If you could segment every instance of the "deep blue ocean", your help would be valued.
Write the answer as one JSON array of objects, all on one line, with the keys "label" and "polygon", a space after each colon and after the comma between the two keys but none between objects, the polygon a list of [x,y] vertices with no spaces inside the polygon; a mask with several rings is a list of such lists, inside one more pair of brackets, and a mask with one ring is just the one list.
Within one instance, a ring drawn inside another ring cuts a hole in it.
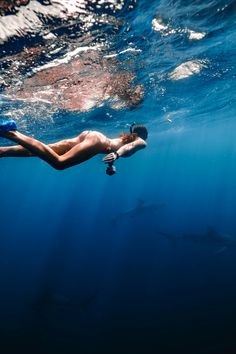
[{"label": "deep blue ocean", "polygon": [[[113,176],[107,176],[101,154],[87,162],[59,172],[37,157],[25,158],[0,158],[0,354],[7,354],[225,354],[236,354],[236,120],[236,2],[232,0],[152,0],[77,0],[25,1],[1,0],[0,8],[0,122],[14,118],[20,132],[48,143],[77,136],[83,130],[97,130],[115,138],[122,130],[127,132],[132,122],[144,123],[149,132],[147,148],[126,159],[121,158],[115,163],[118,172]],[[12,145],[8,140],[1,138],[1,146]]]}]

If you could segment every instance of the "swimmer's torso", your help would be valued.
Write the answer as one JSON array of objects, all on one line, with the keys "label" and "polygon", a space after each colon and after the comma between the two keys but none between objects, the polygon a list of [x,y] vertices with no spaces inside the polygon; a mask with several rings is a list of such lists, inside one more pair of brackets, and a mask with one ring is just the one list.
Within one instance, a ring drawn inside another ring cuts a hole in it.
[{"label": "swimmer's torso", "polygon": [[[95,145],[99,148],[99,153],[106,153],[118,150],[123,144],[122,140],[119,138],[114,139],[110,139],[103,134],[97,131],[88,130],[90,131],[85,131],[83,132],[79,135],[74,138],[64,140],[57,143],[58,147],[58,152],[59,154],[63,154],[68,151],[75,146],[85,141],[91,142],[91,145]],[[55,143],[54,146],[55,148]]]}]

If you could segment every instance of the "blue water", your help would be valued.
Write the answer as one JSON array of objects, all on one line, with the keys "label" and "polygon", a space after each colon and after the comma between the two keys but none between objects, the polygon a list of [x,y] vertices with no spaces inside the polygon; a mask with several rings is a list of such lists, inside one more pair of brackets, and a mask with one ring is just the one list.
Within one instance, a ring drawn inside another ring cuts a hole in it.
[{"label": "blue water", "polygon": [[[111,177],[105,175],[105,167],[99,155],[85,163],[63,171],[56,171],[38,158],[1,158],[0,165],[1,199],[0,266],[0,343],[1,353],[88,354],[102,353],[167,354],[219,354],[236,353],[235,299],[236,253],[236,172],[235,157],[236,151],[235,130],[236,22],[234,1],[196,1],[141,0],[137,1],[85,1],[85,16],[79,1],[63,1],[59,10],[56,1],[31,1],[28,5],[2,11],[0,19],[1,121],[10,118],[16,119],[20,131],[48,143],[74,136],[87,129],[99,130],[113,137],[127,129],[133,121],[144,123],[149,130],[148,147],[127,159],[121,159],[116,163],[117,173]],[[67,54],[81,47],[85,49],[67,60],[65,66],[57,66],[59,72],[71,67],[72,63],[87,63],[87,69],[82,69],[79,75],[80,82],[68,99],[68,73],[62,79],[54,78],[41,87],[36,77],[45,65],[55,66],[55,60],[67,58]],[[133,74],[131,86],[142,85],[143,99],[138,105],[129,108],[129,101],[112,94],[108,98],[99,93],[101,81],[106,82],[108,73],[111,77],[108,83],[117,89],[113,75]],[[140,198],[147,205],[165,203],[157,212],[136,213],[133,217],[119,215],[135,208]],[[206,229],[213,226],[217,233],[231,235],[233,241],[225,246],[208,237]],[[78,92],[85,97],[84,106],[80,110]],[[28,21],[23,29],[20,18],[26,12]],[[195,241],[194,234],[204,235],[200,243]],[[6,139],[2,139],[2,145],[11,145]],[[2,26],[7,18],[9,27]]]}]

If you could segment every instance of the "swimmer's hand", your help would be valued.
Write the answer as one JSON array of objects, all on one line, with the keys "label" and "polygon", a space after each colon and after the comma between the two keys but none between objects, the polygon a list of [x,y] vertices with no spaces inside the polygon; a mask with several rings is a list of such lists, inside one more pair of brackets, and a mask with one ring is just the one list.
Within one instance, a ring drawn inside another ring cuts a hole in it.
[{"label": "swimmer's hand", "polygon": [[111,163],[118,159],[119,158],[119,154],[116,152],[112,153],[110,153],[103,158],[103,162],[106,163]]}]

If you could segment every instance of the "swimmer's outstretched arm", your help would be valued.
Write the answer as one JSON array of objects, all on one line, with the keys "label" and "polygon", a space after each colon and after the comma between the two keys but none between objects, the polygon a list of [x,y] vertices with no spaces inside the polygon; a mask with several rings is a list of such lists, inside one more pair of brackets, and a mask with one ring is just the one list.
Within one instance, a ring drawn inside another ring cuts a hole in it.
[{"label": "swimmer's outstretched arm", "polygon": [[147,144],[143,139],[139,138],[133,142],[130,143],[123,146],[117,150],[118,155],[124,157],[128,157],[132,155],[136,152],[146,147],[147,145]]},{"label": "swimmer's outstretched arm", "polygon": [[117,158],[122,157],[128,157],[132,155],[139,150],[144,148],[148,145],[147,144],[143,139],[139,138],[133,142],[124,145],[120,148],[118,149],[116,153],[111,153],[105,156],[103,159],[104,162],[107,163],[115,161]]}]

